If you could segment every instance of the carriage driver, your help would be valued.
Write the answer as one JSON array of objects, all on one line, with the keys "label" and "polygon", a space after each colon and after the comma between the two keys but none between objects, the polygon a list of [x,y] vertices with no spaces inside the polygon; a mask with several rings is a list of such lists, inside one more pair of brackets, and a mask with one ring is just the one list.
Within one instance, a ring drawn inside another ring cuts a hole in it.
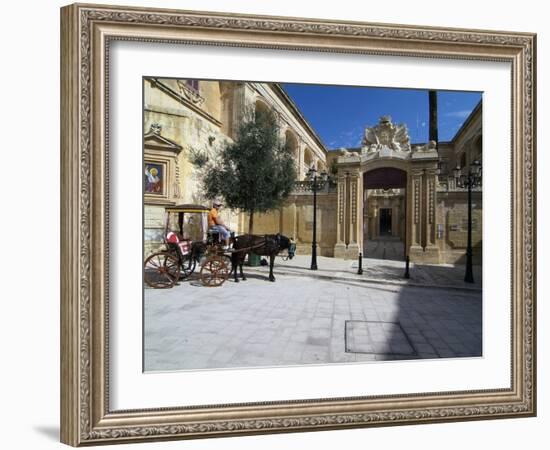
[{"label": "carriage driver", "polygon": [[227,227],[219,215],[220,208],[222,207],[222,203],[216,199],[212,205],[213,205],[212,209],[208,212],[208,226],[210,231],[218,232],[225,243],[225,247],[229,247],[230,230]]}]

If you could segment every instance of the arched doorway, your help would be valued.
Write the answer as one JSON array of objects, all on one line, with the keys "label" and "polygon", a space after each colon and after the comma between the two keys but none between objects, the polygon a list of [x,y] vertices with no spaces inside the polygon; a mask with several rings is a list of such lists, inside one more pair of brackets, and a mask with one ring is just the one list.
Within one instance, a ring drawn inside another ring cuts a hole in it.
[{"label": "arched doorway", "polygon": [[407,171],[393,167],[379,167],[363,172],[363,253],[366,258],[397,260],[403,260],[405,256],[407,221]]}]

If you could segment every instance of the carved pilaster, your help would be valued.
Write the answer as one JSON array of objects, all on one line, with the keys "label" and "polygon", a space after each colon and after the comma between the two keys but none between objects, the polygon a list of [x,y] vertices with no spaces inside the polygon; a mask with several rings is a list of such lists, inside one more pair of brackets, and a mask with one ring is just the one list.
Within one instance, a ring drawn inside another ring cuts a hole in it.
[{"label": "carved pilaster", "polygon": [[334,250],[334,257],[346,257],[346,215],[347,191],[346,187],[347,183],[347,178],[343,173],[338,175],[337,188],[337,238]]},{"label": "carved pilaster", "polygon": [[[338,179],[338,222],[339,226],[343,228],[345,227],[344,223],[345,219],[346,207],[346,180],[343,176]],[[345,234],[343,233],[339,233],[338,237],[340,241],[345,242]]]},{"label": "carved pilaster", "polygon": [[182,198],[180,172],[180,166],[177,158],[176,157],[175,162],[175,180],[173,192],[173,196],[178,199]]},{"label": "carved pilaster", "polygon": [[348,256],[354,259],[358,253],[362,243],[363,216],[362,207],[362,195],[360,195],[362,188],[362,178],[359,172],[350,173],[349,180],[349,222],[348,226],[349,231]]},{"label": "carved pilaster", "polygon": [[436,244],[436,207],[437,203],[436,194],[436,181],[437,173],[436,168],[432,167],[425,170],[424,173],[426,190],[425,194],[426,202],[426,216],[424,232],[424,240],[425,244],[423,260],[428,263],[439,263],[439,249]]},{"label": "carved pilaster", "polygon": [[410,193],[409,197],[410,201],[410,214],[411,218],[410,243],[411,247],[421,247],[422,215],[422,193],[423,189],[422,176],[422,171],[413,171],[410,184]]},{"label": "carved pilaster", "polygon": [[435,174],[428,174],[427,185],[428,206],[427,217],[427,237],[426,239],[427,245],[435,245],[435,198],[436,194],[435,185]]}]

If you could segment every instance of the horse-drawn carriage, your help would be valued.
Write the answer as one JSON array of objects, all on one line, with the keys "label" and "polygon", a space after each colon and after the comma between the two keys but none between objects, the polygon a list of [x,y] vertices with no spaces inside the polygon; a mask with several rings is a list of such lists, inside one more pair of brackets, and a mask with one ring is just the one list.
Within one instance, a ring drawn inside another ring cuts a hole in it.
[{"label": "horse-drawn carriage", "polygon": [[201,205],[185,204],[184,205],[165,207],[165,226],[163,235],[164,249],[154,253],[147,257],[144,263],[144,282],[152,288],[169,288],[173,286],[181,279],[189,277],[195,270],[198,264],[200,267],[200,279],[205,286],[220,286],[228,277],[231,270],[231,260],[225,253],[217,233],[208,232],[206,218],[209,208]]},{"label": "horse-drawn carriage", "polygon": [[289,258],[294,257],[295,245],[289,239],[279,234],[262,236],[246,235],[231,238],[233,248],[225,249],[218,233],[207,229],[207,216],[209,208],[201,205],[186,204],[165,207],[165,226],[163,236],[163,240],[165,248],[150,255],[144,261],[144,280],[147,285],[153,288],[172,288],[179,280],[189,277],[200,265],[200,279],[203,285],[211,287],[220,286],[227,280],[233,269],[235,281],[238,281],[237,268],[240,269],[241,278],[246,279],[243,272],[243,263],[246,254],[252,251],[260,255],[270,256],[270,270],[269,277],[270,281],[274,281],[273,266],[275,256],[282,249],[287,249]]}]

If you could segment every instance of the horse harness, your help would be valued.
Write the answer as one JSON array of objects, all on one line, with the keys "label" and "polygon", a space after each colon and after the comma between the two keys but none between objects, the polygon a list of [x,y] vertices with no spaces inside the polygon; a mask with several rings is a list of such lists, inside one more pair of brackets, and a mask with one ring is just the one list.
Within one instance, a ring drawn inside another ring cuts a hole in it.
[{"label": "horse harness", "polygon": [[[247,247],[240,249],[234,249],[234,248],[229,251],[229,253],[247,253],[252,250],[265,246],[268,247],[270,243],[268,239],[268,235],[264,235],[263,238],[264,236],[263,242]],[[281,235],[277,234],[274,240],[276,244],[276,248],[277,252],[281,250],[281,241],[280,236]]]}]

